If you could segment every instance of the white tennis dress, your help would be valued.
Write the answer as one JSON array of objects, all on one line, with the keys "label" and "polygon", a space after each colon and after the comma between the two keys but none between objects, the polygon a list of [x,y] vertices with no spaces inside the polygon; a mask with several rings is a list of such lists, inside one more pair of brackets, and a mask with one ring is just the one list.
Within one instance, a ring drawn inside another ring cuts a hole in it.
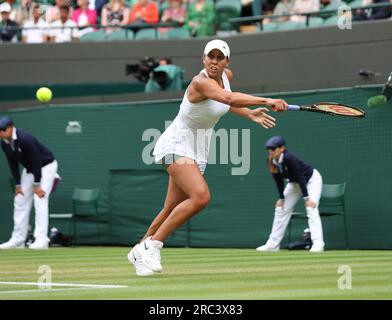
[{"label": "white tennis dress", "polygon": [[[153,154],[155,158],[155,162],[160,163],[165,156],[172,154],[188,157],[195,160],[202,174],[204,173],[207,163],[211,138],[214,126],[225,113],[229,110],[230,106],[214,100],[208,99],[198,103],[191,103],[188,99],[188,88],[184,95],[178,114],[170,126],[164,132],[160,137],[157,142],[154,149]],[[224,89],[231,92],[230,84],[225,72],[222,73],[222,78]],[[204,69],[200,72],[208,77],[207,71]]]}]

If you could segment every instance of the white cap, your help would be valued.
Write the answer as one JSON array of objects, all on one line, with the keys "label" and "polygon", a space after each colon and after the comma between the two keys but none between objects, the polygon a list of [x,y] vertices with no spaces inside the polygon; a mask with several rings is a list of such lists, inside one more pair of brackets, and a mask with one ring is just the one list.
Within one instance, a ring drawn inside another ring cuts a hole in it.
[{"label": "white cap", "polygon": [[225,57],[230,58],[230,49],[228,45],[225,41],[217,39],[208,42],[204,50],[204,54],[208,55],[207,54],[214,49],[217,49],[221,51],[225,56]]},{"label": "white cap", "polygon": [[5,2],[4,1],[1,5],[0,3],[0,12],[6,12],[10,13],[12,9],[9,3]]}]

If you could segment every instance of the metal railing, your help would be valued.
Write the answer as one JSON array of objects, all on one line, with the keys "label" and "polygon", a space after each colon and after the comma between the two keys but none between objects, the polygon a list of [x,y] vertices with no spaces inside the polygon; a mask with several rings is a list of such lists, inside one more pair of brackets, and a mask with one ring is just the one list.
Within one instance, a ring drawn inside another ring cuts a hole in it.
[{"label": "metal railing", "polygon": [[259,15],[247,17],[231,18],[227,20],[231,23],[237,24],[250,23],[248,22],[260,23],[260,30],[263,30],[263,20],[266,19],[271,19],[271,20],[283,17],[300,16],[305,16],[306,20],[305,21],[305,26],[309,27],[309,21],[310,17],[331,14],[333,14],[339,11],[343,13],[347,12],[349,7],[351,11],[359,9],[370,9],[388,7],[392,8],[392,3],[377,3],[379,4],[365,5],[367,6],[362,5],[360,6],[350,7],[350,4],[343,4],[335,9],[327,10],[322,9],[318,11],[309,12],[301,13],[296,13],[276,15]]},{"label": "metal railing", "polygon": [[0,33],[3,33],[5,31],[14,31],[16,36],[20,38],[22,34],[22,31],[35,30],[44,30],[48,32],[52,30],[71,30],[71,34],[77,34],[84,29],[88,28],[92,28],[94,30],[92,32],[101,30],[105,32],[110,29],[117,30],[123,30],[126,32],[126,36],[128,39],[128,32],[132,31],[132,36],[138,31],[144,29],[154,29],[156,38],[158,38],[160,28],[176,28],[181,27],[181,24],[173,22],[168,23],[158,23],[150,24],[146,23],[140,24],[118,25],[105,25],[100,24],[88,25],[84,25],[83,27],[75,26],[63,26],[65,27],[57,26],[51,26],[49,23],[45,28],[39,27],[26,27],[26,28],[18,26],[19,27],[0,27]]}]

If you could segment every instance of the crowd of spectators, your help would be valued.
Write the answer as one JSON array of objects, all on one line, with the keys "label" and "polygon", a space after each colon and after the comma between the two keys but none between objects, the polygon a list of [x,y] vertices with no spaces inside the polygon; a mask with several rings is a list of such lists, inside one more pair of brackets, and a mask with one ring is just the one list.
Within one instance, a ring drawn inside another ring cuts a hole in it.
[{"label": "crowd of spectators", "polygon": [[[392,0],[362,0],[360,3],[354,0],[335,0],[281,0],[273,6],[269,12],[272,16],[279,15],[288,15],[275,18],[267,19],[264,20],[264,25],[272,22],[279,23],[287,21],[292,21],[298,23],[304,24],[306,19],[306,15],[296,15],[296,13],[301,14],[315,12],[320,12],[320,10],[337,9],[341,6],[346,5],[350,6],[353,1],[355,1],[356,5],[369,6],[375,4],[385,3],[387,4],[392,3]],[[362,9],[352,10],[354,11],[350,15],[354,21],[363,20],[386,19],[391,18],[391,7],[386,7]]]},{"label": "crowd of spectators", "polygon": [[[75,41],[85,34],[102,28],[106,33],[110,33],[121,28],[128,27],[137,30],[138,25],[145,24],[172,23],[176,26],[186,28],[193,37],[213,36],[216,32],[215,27],[216,17],[215,2],[220,0],[0,0],[0,12],[0,42],[16,42],[21,41],[26,43],[59,42]],[[242,5],[241,16],[291,14],[291,16],[281,17],[274,20],[280,22],[288,20],[303,23],[306,18],[299,13],[316,12],[331,4],[339,5],[344,3],[338,0],[238,0]],[[391,7],[372,9],[359,9],[354,12],[354,20],[386,19],[391,17]],[[364,5],[375,3],[392,2],[392,0],[362,0]],[[163,33],[173,28],[169,26],[159,26],[159,32]],[[272,21],[265,18],[264,23],[268,23]],[[296,13],[300,15],[292,15]]]}]

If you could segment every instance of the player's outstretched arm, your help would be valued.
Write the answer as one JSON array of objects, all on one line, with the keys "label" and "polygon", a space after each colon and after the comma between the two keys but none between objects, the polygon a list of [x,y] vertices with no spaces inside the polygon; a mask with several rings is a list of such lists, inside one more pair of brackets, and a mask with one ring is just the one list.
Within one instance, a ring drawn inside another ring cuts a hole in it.
[{"label": "player's outstretched arm", "polygon": [[[251,106],[258,106],[262,105],[267,106],[271,108],[275,111],[282,111],[287,110],[288,105],[284,100],[280,99],[273,99],[262,97],[258,97],[238,92],[230,92],[223,89],[215,80],[207,78],[200,76],[196,76],[192,81],[190,90],[194,92],[194,96],[198,96],[203,97],[221,102],[229,105],[234,108],[245,108]],[[196,101],[190,101],[193,102],[198,102]]]}]

